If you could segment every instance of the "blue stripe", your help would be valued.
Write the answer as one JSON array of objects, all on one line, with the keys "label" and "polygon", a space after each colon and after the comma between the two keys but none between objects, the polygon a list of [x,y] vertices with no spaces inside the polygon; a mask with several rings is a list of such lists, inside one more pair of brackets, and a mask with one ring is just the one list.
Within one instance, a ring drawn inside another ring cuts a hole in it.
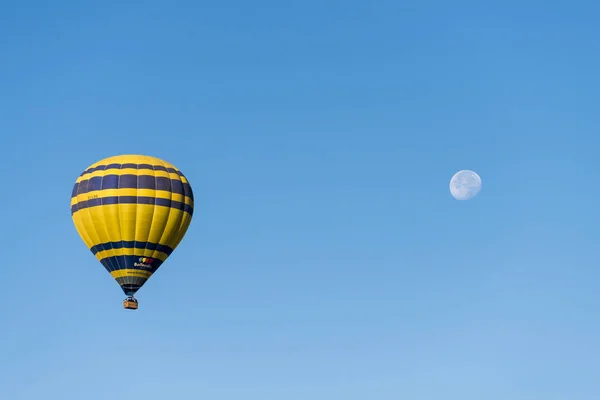
[{"label": "blue stripe", "polygon": [[176,179],[171,179],[164,177],[156,177],[152,175],[131,175],[133,174],[117,175],[109,175],[94,177],[75,183],[72,193],[72,197],[94,191],[109,189],[147,189],[168,191],[174,193],[186,196],[193,200],[193,192],[189,183],[184,183],[180,180]]},{"label": "blue stripe", "polygon": [[142,196],[111,196],[109,197],[99,198],[83,201],[71,206],[71,213],[73,214],[78,211],[87,208],[104,205],[127,204],[150,204],[152,205],[168,207],[184,211],[193,216],[193,207],[184,203],[167,199]]},{"label": "blue stripe", "polygon": [[108,169],[131,169],[161,171],[172,173],[175,173],[181,176],[184,176],[182,172],[172,168],[159,165],[142,164],[128,163],[122,164],[116,163],[105,165],[99,165],[93,168],[89,168],[83,172],[80,176],[90,174],[96,171],[102,171]]},{"label": "blue stripe", "polygon": [[90,250],[94,255],[101,251],[115,249],[119,249],[123,248],[128,249],[146,249],[150,250],[157,251],[170,255],[174,250],[168,246],[155,243],[148,242],[130,241],[119,241],[117,242],[109,242],[96,245],[90,248]]},{"label": "blue stripe", "polygon": [[163,262],[159,259],[153,259],[152,263],[150,268],[138,266],[134,265],[140,263],[139,259],[144,257],[139,256],[125,255],[120,256],[115,256],[103,258],[100,262],[105,268],[109,272],[117,270],[129,269],[133,269],[149,271],[153,273],[161,266]]}]

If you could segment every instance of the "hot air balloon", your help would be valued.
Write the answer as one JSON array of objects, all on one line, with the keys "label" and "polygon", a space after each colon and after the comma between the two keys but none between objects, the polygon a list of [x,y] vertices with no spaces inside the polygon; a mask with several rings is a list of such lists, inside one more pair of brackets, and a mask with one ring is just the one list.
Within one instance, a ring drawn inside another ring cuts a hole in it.
[{"label": "hot air balloon", "polygon": [[182,240],[192,220],[194,201],[192,189],[188,181],[180,170],[163,160],[146,155],[121,155],[104,159],[91,165],[76,179],[71,198],[71,213],[75,228],[89,249],[118,283],[127,297],[124,301],[124,309],[138,309],[138,302],[134,295],[167,259]]}]

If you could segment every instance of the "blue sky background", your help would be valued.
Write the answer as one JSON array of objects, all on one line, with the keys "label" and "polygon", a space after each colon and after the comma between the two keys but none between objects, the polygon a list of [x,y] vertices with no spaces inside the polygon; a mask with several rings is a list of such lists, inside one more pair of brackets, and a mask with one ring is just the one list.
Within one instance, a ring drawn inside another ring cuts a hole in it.
[{"label": "blue sky background", "polygon": [[[599,239],[599,176],[600,4],[590,1],[459,1],[297,2],[224,0],[212,5],[187,1],[53,2],[6,0],[0,4],[0,117],[2,183],[0,240],[3,244],[0,289],[0,398],[8,400],[92,400],[204,398],[214,400],[482,400],[596,400],[600,398]],[[122,152],[160,156],[183,170],[195,189],[196,211],[186,238],[157,274],[139,291],[140,309],[133,313],[122,309],[123,292],[79,239],[70,217],[69,200],[74,179],[90,164]],[[473,169],[482,176],[483,190],[472,202],[454,201],[447,190],[450,177],[459,169]]]}]

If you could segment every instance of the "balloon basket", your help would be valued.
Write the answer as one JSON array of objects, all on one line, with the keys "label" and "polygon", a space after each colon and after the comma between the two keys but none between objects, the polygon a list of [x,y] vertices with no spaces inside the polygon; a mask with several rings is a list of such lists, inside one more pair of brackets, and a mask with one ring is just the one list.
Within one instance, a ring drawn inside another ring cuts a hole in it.
[{"label": "balloon basket", "polygon": [[138,304],[137,300],[128,298],[129,299],[124,300],[123,304],[125,309],[129,309],[134,310],[138,309]]}]

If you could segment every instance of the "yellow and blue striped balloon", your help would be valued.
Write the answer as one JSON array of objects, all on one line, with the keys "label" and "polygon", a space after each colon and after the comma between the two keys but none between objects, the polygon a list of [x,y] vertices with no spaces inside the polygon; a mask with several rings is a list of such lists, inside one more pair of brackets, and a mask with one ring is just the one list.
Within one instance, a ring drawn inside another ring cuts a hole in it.
[{"label": "yellow and blue striped balloon", "polygon": [[191,186],[181,171],[165,161],[154,157],[141,155],[121,155],[104,159],[90,166],[76,179],[71,198],[71,213],[77,231],[90,250],[118,283],[127,296],[133,296],[157,270],[180,243],[190,225],[193,213],[194,199]]}]

